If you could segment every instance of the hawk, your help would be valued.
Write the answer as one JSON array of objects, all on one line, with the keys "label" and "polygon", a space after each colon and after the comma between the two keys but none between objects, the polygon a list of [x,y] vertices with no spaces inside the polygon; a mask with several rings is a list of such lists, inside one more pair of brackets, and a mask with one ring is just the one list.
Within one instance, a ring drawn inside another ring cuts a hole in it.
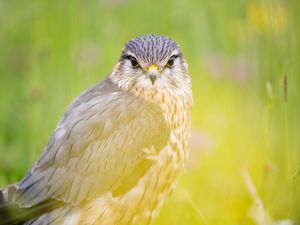
[{"label": "hawk", "polygon": [[193,101],[191,87],[191,81],[188,71],[187,64],[177,43],[164,36],[158,35],[144,35],[128,42],[122,51],[120,59],[113,69],[112,73],[101,82],[86,90],[72,102],[63,116],[49,140],[41,156],[19,183],[9,186],[0,191],[0,224],[22,224],[45,225],[51,224],[74,225],[105,225],[150,224],[164,200],[170,193],[174,186],[174,182],[176,178],[184,168],[188,156],[190,133],[190,114]]}]

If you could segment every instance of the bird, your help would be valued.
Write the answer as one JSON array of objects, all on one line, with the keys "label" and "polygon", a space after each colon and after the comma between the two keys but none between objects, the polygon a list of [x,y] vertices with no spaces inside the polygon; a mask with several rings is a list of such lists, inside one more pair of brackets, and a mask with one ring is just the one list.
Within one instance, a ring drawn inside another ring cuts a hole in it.
[{"label": "bird", "polygon": [[193,99],[190,76],[187,63],[178,44],[168,37],[161,35],[147,34],[128,41],[121,52],[121,56],[109,75],[100,82],[82,92],[70,105],[62,117],[39,158],[29,170],[20,182],[7,186],[0,191],[0,225],[13,224],[38,225],[54,224],[69,225],[108,225],[151,224],[165,200],[171,193],[175,186],[176,179],[184,170],[188,160],[188,154],[190,146],[191,126],[191,112],[193,104]]}]

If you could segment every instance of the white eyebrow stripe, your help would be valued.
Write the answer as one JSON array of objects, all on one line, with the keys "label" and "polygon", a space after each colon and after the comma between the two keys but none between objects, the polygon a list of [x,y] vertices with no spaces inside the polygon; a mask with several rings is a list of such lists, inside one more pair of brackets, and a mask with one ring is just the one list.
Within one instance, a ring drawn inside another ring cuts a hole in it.
[{"label": "white eyebrow stripe", "polygon": [[135,54],[129,50],[125,52],[125,54],[133,57],[137,58]]},{"label": "white eyebrow stripe", "polygon": [[178,50],[174,50],[171,54],[171,58],[173,56],[179,56],[179,54]]}]

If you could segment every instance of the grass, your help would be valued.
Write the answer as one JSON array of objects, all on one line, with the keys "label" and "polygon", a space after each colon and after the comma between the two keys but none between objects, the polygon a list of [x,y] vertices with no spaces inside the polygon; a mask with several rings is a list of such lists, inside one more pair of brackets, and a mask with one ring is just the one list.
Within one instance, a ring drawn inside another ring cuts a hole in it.
[{"label": "grass", "polygon": [[189,65],[192,78],[195,101],[193,112],[193,142],[190,161],[186,173],[180,177],[176,189],[155,220],[154,225],[177,224],[213,225],[250,224],[300,224],[300,205],[299,148],[300,104],[298,95],[300,86],[299,75],[299,5],[298,1],[268,0],[244,1],[233,0],[229,2],[197,0],[183,1],[176,0],[156,1],[121,0],[89,1],[13,1],[0,1],[0,186],[19,181],[28,168],[38,157],[68,104],[82,91],[108,74],[117,61],[124,43],[131,38],[148,33],[158,33],[171,37],[180,43]]}]

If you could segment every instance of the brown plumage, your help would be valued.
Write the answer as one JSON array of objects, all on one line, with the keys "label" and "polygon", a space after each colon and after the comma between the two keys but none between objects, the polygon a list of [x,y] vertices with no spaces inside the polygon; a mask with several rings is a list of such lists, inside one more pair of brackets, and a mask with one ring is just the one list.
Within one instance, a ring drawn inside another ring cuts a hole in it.
[{"label": "brown plumage", "polygon": [[41,156],[20,183],[0,191],[0,224],[87,224],[111,225],[118,224],[150,224],[164,200],[173,188],[175,179],[183,169],[188,156],[190,133],[190,112],[192,104],[191,84],[186,63],[177,44],[166,37],[155,35],[146,35],[139,38],[129,41],[124,48],[120,59],[110,75],[102,82],[85,91],[70,105],[50,139]]}]

